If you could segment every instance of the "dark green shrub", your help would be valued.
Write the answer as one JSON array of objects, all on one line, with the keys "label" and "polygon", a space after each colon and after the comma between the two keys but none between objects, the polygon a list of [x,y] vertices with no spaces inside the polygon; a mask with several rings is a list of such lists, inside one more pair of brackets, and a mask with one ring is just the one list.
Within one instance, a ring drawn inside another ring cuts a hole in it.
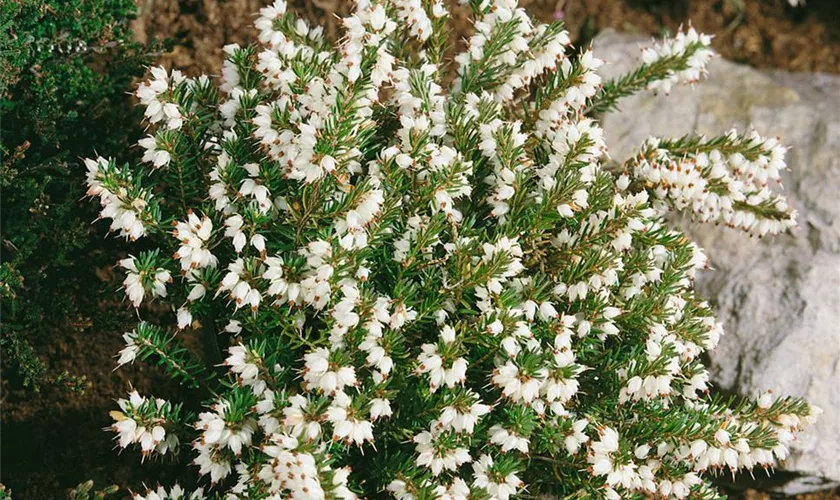
[{"label": "dark green shrub", "polygon": [[94,255],[87,252],[90,222],[97,217],[89,204],[78,202],[84,193],[77,180],[83,168],[78,158],[92,150],[128,153],[136,116],[128,94],[133,79],[143,72],[147,50],[130,40],[128,25],[135,9],[133,0],[5,0],[0,3],[0,188],[2,192],[2,261],[0,268],[0,294],[2,298],[2,346],[7,367],[16,369],[23,383],[37,388],[40,384],[57,382],[79,388],[82,379],[50,373],[38,357],[37,346],[50,331],[63,331],[87,323],[91,313],[80,291],[95,281],[94,268],[112,259],[104,251]]}]

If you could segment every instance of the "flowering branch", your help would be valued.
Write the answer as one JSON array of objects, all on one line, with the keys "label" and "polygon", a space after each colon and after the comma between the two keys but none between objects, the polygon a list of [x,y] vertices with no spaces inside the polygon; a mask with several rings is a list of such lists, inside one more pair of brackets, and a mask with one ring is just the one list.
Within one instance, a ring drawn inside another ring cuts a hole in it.
[{"label": "flowering branch", "polygon": [[[688,210],[701,220],[722,221],[760,235],[792,226],[793,215],[767,185],[784,167],[784,148],[755,134],[732,133],[713,138],[651,139],[615,173],[602,169],[609,150],[596,116],[633,91],[693,82],[705,73],[709,38],[691,30],[644,52],[642,69],[603,87],[592,50],[572,51],[563,25],[534,23],[514,0],[472,0],[476,29],[447,82],[448,12],[441,1],[361,0],[342,22],[346,34],[334,46],[279,0],[259,12],[259,45],[229,46],[217,91],[214,82],[156,68],[137,91],[151,126],[141,168],[119,167],[107,160],[88,160],[90,194],[99,196],[114,229],[128,238],[148,237],[148,250],[123,260],[125,293],[141,315],[148,297],[170,308],[172,328],[142,323],[126,336],[118,365],[153,358],[170,376],[213,397],[195,408],[130,394],[113,424],[123,446],[138,443],[144,454],[193,436],[190,458],[217,496],[352,499],[385,494],[401,499],[508,498],[544,494],[573,498],[673,497],[717,498],[708,477],[724,469],[735,471],[784,459],[795,434],[813,420],[820,410],[794,399],[725,400],[711,396],[702,354],[717,345],[723,329],[692,288],[696,272],[708,265],[702,250],[664,222],[666,209]],[[201,342],[218,370],[209,370],[182,346],[175,332],[196,326],[206,332]],[[178,486],[147,491],[141,498],[180,498],[188,494]]]},{"label": "flowering branch", "polygon": [[644,89],[661,90],[668,94],[674,84],[692,83],[705,76],[705,65],[714,53],[710,50],[711,37],[697,32],[691,26],[687,32],[680,30],[673,39],[667,39],[644,50],[642,54],[643,64],[633,71],[605,84],[589,103],[585,111],[587,115],[593,116],[617,109],[619,100],[634,94]]},{"label": "flowering branch", "polygon": [[163,333],[159,327],[142,322],[133,331],[123,335],[127,345],[119,354],[118,366],[134,362],[137,357],[143,360],[153,357],[157,359],[157,364],[162,367],[172,378],[191,387],[199,387],[204,374],[204,368],[201,362],[193,358],[187,349],[182,346],[175,339],[175,335]]},{"label": "flowering branch", "polygon": [[771,180],[780,184],[780,172],[787,168],[784,160],[786,149],[778,144],[778,140],[762,138],[755,131],[743,135],[733,130],[725,135],[709,139],[702,137],[662,141],[652,138],[642,146],[642,152],[625,164],[624,179],[619,181],[619,185],[627,185],[637,178],[658,202],[655,206],[687,210],[702,222],[714,221],[738,228],[755,235],[776,234],[794,226],[796,214],[783,197],[772,192],[768,185]]}]

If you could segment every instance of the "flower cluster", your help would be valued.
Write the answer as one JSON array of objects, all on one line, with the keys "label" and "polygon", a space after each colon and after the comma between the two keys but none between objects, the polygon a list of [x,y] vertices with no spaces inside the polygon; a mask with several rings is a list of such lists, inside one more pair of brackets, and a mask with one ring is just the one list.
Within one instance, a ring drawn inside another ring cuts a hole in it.
[{"label": "flower cluster", "polygon": [[172,89],[185,81],[185,77],[177,70],[172,71],[171,75],[162,67],[151,68],[152,79],[141,84],[136,92],[136,96],[146,108],[144,114],[151,124],[155,124],[159,122],[164,123],[167,128],[175,130],[180,129],[183,123],[183,117],[177,103],[170,101]]},{"label": "flower cluster", "polygon": [[168,489],[162,486],[155,489],[149,489],[142,494],[136,492],[132,496],[132,500],[204,500],[206,497],[202,488],[189,492],[176,483],[173,487]]},{"label": "flower cluster", "polygon": [[669,93],[672,86],[676,84],[691,84],[701,79],[706,74],[706,65],[714,54],[710,48],[711,36],[699,33],[691,26],[687,31],[680,30],[673,39],[667,39],[644,49],[641,55],[644,63],[650,65],[667,58],[679,58],[687,55],[685,67],[678,70],[669,72],[667,77],[649,84],[648,88]]},{"label": "flower cluster", "polygon": [[642,152],[625,164],[626,177],[620,180],[621,185],[629,185],[637,179],[655,199],[653,206],[664,209],[671,208],[687,211],[701,222],[715,222],[741,229],[753,235],[775,234],[794,227],[796,214],[783,197],[771,190],[770,182],[781,184],[781,172],[787,168],[785,161],[786,148],[780,145],[777,139],[761,137],[755,130],[745,135],[733,130],[725,135],[713,139],[699,138],[693,141],[673,141],[651,138],[642,145]]},{"label": "flower cluster", "polygon": [[136,391],[131,391],[128,399],[119,399],[117,403],[121,411],[112,411],[111,415],[115,422],[109,429],[116,433],[119,448],[126,448],[132,444],[138,444],[144,458],[153,453],[165,455],[169,452],[177,453],[179,445],[179,437],[172,431],[178,422],[180,408],[162,399],[148,399],[142,396]]},{"label": "flower cluster", "polygon": [[[205,77],[192,80],[157,69],[138,92],[152,126],[145,161],[135,170],[103,160],[89,161],[91,194],[109,193],[120,207],[142,192],[147,204],[134,212],[154,249],[124,260],[126,294],[142,316],[150,296],[174,313],[170,323],[142,323],[128,334],[118,364],[149,359],[209,400],[176,419],[178,437],[193,444],[184,455],[209,487],[226,498],[352,498],[387,494],[399,499],[511,498],[521,494],[618,498],[655,494],[675,498],[716,498],[708,477],[723,470],[749,469],[783,459],[793,439],[819,412],[803,401],[766,396],[733,404],[711,396],[702,354],[715,346],[723,331],[708,305],[693,293],[694,274],[708,265],[702,250],[665,224],[664,209],[688,210],[702,220],[722,221],[758,234],[773,233],[793,222],[782,199],[767,187],[784,167],[783,148],[754,134],[650,141],[617,172],[607,167],[607,144],[596,117],[622,97],[645,87],[660,89],[700,79],[709,56],[707,37],[690,30],[645,52],[637,73],[604,83],[592,50],[574,51],[562,23],[536,24],[514,0],[470,1],[477,29],[447,75],[447,12],[443,3],[408,0],[358,0],[335,46],[278,0],[260,11],[257,46],[228,46],[219,89]],[[159,404],[137,400],[115,426],[122,444],[139,443],[143,452],[159,448],[176,430],[154,420]],[[198,328],[201,351],[181,342],[181,329]],[[175,498],[184,493],[161,488],[138,498]],[[113,228],[125,231],[125,214]]]},{"label": "flower cluster", "polygon": [[133,184],[131,174],[117,168],[114,164],[100,157],[96,160],[86,159],[85,164],[88,170],[87,176],[88,196],[99,196],[102,208],[100,217],[112,219],[110,231],[119,231],[119,235],[132,241],[144,236],[147,230],[144,221],[151,217],[148,208],[151,193]]},{"label": "flower cluster", "polygon": [[153,297],[167,297],[166,284],[172,281],[171,273],[167,269],[156,267],[155,262],[155,254],[142,254],[140,259],[133,256],[120,260],[120,266],[126,270],[126,277],[123,283],[126,296],[135,308],[140,306],[147,292]]}]

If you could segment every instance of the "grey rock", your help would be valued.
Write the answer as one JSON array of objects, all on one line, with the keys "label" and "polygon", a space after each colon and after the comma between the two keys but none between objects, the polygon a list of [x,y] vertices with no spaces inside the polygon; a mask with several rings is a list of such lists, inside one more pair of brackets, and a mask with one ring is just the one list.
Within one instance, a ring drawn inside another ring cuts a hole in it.
[{"label": "grey rock", "polygon": [[[793,494],[840,485],[840,77],[820,74],[795,74],[779,71],[762,71],[717,58],[709,66],[709,78],[692,87],[675,87],[669,96],[644,93],[620,102],[620,111],[606,115],[603,121],[611,156],[621,162],[650,135],[678,136],[686,133],[716,135],[735,127],[744,131],[752,126],[764,136],[779,136],[790,148],[785,179],[786,195],[799,213],[799,225],[792,233],[758,240],[738,231],[679,219],[675,220],[705,249],[714,269],[698,277],[698,292],[714,304],[727,332],[717,349],[711,353],[711,370],[717,387],[749,396],[769,389],[778,395],[802,396],[825,411],[818,423],[800,436],[783,468],[795,479],[775,487],[782,493]],[[650,39],[608,31],[600,35],[593,44],[599,57],[606,61],[604,76],[616,76],[635,66],[641,47]]]}]

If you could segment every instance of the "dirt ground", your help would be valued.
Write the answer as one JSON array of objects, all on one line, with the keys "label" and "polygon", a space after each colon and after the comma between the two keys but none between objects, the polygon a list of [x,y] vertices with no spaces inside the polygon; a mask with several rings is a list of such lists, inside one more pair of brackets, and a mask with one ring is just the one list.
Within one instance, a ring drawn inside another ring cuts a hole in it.
[{"label": "dirt ground", "polygon": [[[86,393],[80,397],[52,387],[35,394],[20,387],[18,381],[4,377],[2,388],[2,479],[18,500],[63,499],[66,489],[88,478],[96,480],[98,487],[113,483],[138,489],[143,482],[167,484],[184,475],[184,465],[149,461],[139,465],[136,453],[118,454],[113,448],[112,436],[101,429],[111,423],[107,413],[115,407],[114,399],[124,396],[132,383],[143,392],[154,387],[156,396],[173,397],[179,391],[152,367],[140,364],[113,372],[113,355],[123,346],[121,334],[133,325],[132,314],[115,293],[115,277],[111,270],[101,270],[98,282],[82,283],[86,293],[99,299],[91,303],[89,317],[67,321],[72,327],[51,333],[51,341],[40,351],[53,370],[87,375],[89,383]],[[725,57],[759,67],[840,73],[840,0],[809,0],[804,8],[794,9],[781,0],[521,0],[522,4],[543,21],[562,17],[577,44],[585,44],[606,27],[661,36],[690,21],[701,31],[717,34],[712,45]],[[138,0],[139,16],[132,24],[138,41],[170,38],[174,49],[159,59],[162,64],[195,73],[218,74],[222,59],[222,45],[235,42],[244,43],[254,40],[253,15],[265,2],[261,0]],[[326,26],[327,35],[337,35],[337,18],[350,6],[347,0],[296,0],[299,13]],[[455,31],[463,37],[469,34],[470,26],[462,10],[454,10]],[[840,499],[832,493],[799,497],[803,500]],[[767,499],[766,495],[750,491],[743,498],[750,500]],[[115,318],[114,310],[125,311]]]},{"label": "dirt ground", "polygon": [[[520,4],[543,21],[562,18],[575,41],[585,44],[602,29],[609,28],[658,36],[673,32],[681,25],[692,24],[700,30],[715,35],[712,46],[726,58],[760,67],[769,67],[797,71],[840,73],[840,3],[836,0],[808,0],[804,7],[792,8],[783,0],[521,0]],[[265,2],[258,0],[138,0],[138,19],[132,24],[138,40],[170,38],[175,42],[174,50],[160,58],[162,63],[196,74],[217,74],[221,65],[223,44],[254,41],[253,15]],[[304,16],[325,26],[327,35],[336,36],[338,17],[349,10],[350,2],[342,0],[292,0]],[[455,30],[461,37],[470,33],[470,25],[463,9],[453,8]]]}]

